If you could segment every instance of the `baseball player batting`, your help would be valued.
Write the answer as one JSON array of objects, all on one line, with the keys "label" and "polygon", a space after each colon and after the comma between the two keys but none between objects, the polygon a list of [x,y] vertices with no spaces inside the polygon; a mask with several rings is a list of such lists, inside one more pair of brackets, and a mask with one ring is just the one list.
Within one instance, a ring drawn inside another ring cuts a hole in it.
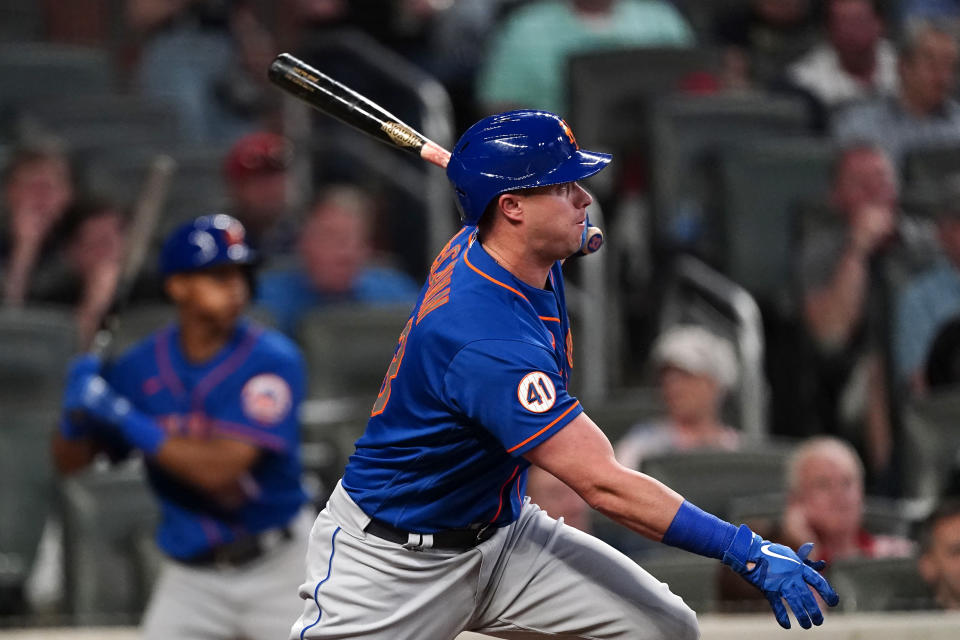
[{"label": "baseball player batting", "polygon": [[440,252],[400,337],[365,431],[310,536],[302,616],[293,625],[290,638],[358,638],[387,640],[452,639],[464,629],[503,638],[536,637],[675,640],[699,637],[696,615],[663,584],[609,545],[551,518],[524,496],[528,466],[536,464],[565,482],[596,509],[646,537],[721,560],[765,593],[780,625],[790,627],[785,600],[803,628],[822,623],[823,617],[808,583],[832,606],[839,597],[807,558],[809,544],[796,552],[704,512],[658,481],[617,464],[609,441],[567,390],[572,367],[571,344],[560,261],[579,250],[590,196],[577,182],[602,170],[611,161],[608,155],[581,150],[565,121],[548,112],[521,110],[487,117],[468,129],[455,146],[447,169],[461,208],[463,227]]},{"label": "baseball player batting", "polygon": [[297,348],[279,333],[252,324],[241,317],[250,295],[248,282],[255,257],[245,240],[244,227],[234,218],[221,214],[201,217],[175,230],[162,246],[160,266],[166,292],[177,308],[178,322],[151,335],[110,364],[90,355],[77,359],[69,372],[60,432],[53,448],[57,466],[66,473],[90,464],[96,450],[106,449],[114,460],[136,451],[144,456],[150,483],[161,505],[161,521],[155,537],[167,559],[145,616],[142,633],[147,640],[238,638],[260,639],[284,637],[299,607],[291,595],[300,578],[312,514],[303,510],[306,498],[300,482],[298,409],[305,390],[305,368]]}]

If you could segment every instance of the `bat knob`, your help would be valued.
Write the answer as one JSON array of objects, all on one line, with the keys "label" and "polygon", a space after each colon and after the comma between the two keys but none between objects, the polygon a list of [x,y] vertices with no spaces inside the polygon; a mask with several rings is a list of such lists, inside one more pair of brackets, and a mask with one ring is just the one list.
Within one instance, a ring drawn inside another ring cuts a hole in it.
[{"label": "bat knob", "polygon": [[602,247],[604,239],[602,230],[595,226],[591,226],[587,228],[584,241],[581,247],[581,253],[586,255],[589,254],[594,253]]}]

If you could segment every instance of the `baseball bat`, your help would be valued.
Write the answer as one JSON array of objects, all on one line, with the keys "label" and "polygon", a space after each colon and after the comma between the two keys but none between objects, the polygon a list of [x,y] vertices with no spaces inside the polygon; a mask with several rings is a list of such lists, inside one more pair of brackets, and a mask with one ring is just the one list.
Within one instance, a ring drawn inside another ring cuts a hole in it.
[{"label": "baseball bat", "polygon": [[119,276],[110,307],[94,337],[89,352],[99,356],[104,356],[109,348],[118,324],[118,316],[129,300],[135,282],[142,268],[151,240],[158,225],[160,216],[172,177],[176,169],[176,161],[168,155],[158,154],[151,161],[142,187],[134,204]]},{"label": "baseball bat", "polygon": [[[379,105],[288,53],[281,53],[271,63],[268,70],[268,77],[272,83],[316,109],[333,117],[363,133],[392,147],[411,153],[436,166],[446,168],[451,156],[449,151],[406,124]],[[591,253],[599,249],[603,241],[602,230],[591,226],[587,230],[582,253]]]}]

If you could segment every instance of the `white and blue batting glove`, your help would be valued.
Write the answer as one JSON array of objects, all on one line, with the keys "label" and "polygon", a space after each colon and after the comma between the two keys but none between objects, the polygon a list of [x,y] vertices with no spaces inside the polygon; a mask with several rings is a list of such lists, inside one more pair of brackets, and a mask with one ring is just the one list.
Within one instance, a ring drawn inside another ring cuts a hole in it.
[{"label": "white and blue batting glove", "polygon": [[116,428],[128,443],[150,455],[155,454],[166,439],[166,433],[150,418],[134,408],[126,398],[120,395],[98,374],[82,371],[70,376],[65,394],[64,405],[70,422],[75,421],[74,415],[81,414],[96,421]]},{"label": "white and blue batting glove", "polygon": [[770,603],[778,623],[785,629],[790,629],[790,621],[782,600],[786,601],[801,626],[806,629],[822,624],[823,616],[819,606],[808,586],[812,586],[829,606],[835,606],[840,598],[827,581],[818,571],[826,565],[823,561],[811,561],[807,558],[814,545],[810,543],[803,544],[796,553],[789,547],[762,539],[745,525],[741,525],[721,560],[763,592]]}]

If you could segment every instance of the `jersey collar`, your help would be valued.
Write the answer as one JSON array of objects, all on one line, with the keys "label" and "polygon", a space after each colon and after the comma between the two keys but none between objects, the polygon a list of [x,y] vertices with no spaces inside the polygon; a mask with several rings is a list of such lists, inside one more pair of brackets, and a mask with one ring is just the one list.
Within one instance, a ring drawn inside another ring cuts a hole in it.
[{"label": "jersey collar", "polygon": [[499,286],[526,300],[532,305],[539,315],[556,316],[558,307],[556,297],[553,291],[530,286],[504,268],[491,256],[474,235],[465,257],[465,261],[467,265],[474,273],[483,278],[493,286]]}]

